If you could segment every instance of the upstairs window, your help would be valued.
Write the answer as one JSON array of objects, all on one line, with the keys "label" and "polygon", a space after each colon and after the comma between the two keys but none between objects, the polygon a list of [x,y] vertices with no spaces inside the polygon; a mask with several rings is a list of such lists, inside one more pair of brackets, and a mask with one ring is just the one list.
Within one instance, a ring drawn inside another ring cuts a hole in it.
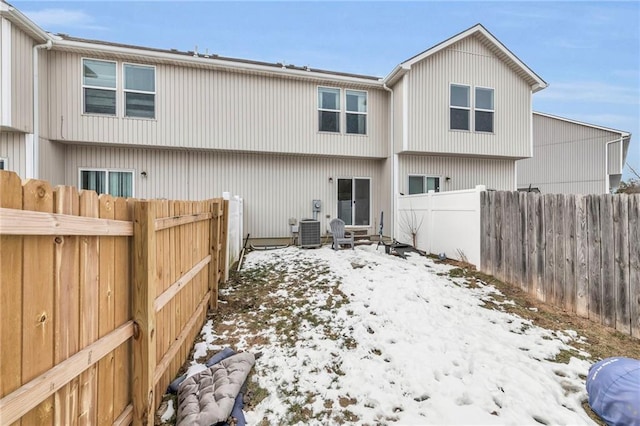
[{"label": "upstairs window", "polygon": [[440,178],[431,176],[419,175],[409,175],[409,194],[417,194],[426,193],[431,190],[436,192],[440,192]]},{"label": "upstairs window", "polygon": [[127,171],[96,169],[92,170],[86,169],[80,169],[80,189],[92,190],[100,194],[109,194],[118,197],[133,197],[133,171]]},{"label": "upstairs window", "polygon": [[155,68],[151,66],[147,66],[128,64],[124,64],[123,68],[124,80],[124,103],[125,117],[149,118],[151,119],[155,118]]},{"label": "upstairs window", "polygon": [[476,132],[488,132],[492,133],[494,130],[494,90],[489,88],[476,87],[475,92],[475,115],[474,120]]},{"label": "upstairs window", "polygon": [[470,86],[451,84],[450,89],[450,130],[470,130]]},{"label": "upstairs window", "polygon": [[84,113],[112,115],[116,115],[116,62],[87,59],[83,59],[83,85]]},{"label": "upstairs window", "polygon": [[367,92],[346,90],[346,133],[366,135],[367,104]]},{"label": "upstairs window", "polygon": [[319,131],[324,132],[340,132],[340,114],[341,110],[340,103],[340,89],[328,88],[320,87],[318,90],[318,109]]}]

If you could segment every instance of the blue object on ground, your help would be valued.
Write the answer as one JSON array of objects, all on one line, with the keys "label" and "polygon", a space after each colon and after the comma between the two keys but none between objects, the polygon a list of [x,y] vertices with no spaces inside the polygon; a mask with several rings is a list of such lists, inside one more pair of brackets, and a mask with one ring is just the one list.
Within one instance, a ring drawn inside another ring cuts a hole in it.
[{"label": "blue object on ground", "polygon": [[[217,353],[209,359],[206,363],[206,367],[208,368],[217,363],[236,354],[236,353],[233,349],[226,347],[222,351]],[[184,374],[172,381],[168,387],[167,392],[173,394],[177,394],[180,384],[188,377]]]},{"label": "blue object on ground", "polygon": [[610,426],[640,426],[640,360],[621,357],[612,357],[603,360],[591,366],[587,377],[586,386],[591,408]]},{"label": "blue object on ground", "polygon": [[[235,398],[233,408],[230,416],[235,419],[235,426],[246,426],[246,420],[243,411],[243,407],[244,403],[243,398],[243,394],[239,393]],[[217,426],[229,426],[228,422],[223,422],[216,425]]]}]

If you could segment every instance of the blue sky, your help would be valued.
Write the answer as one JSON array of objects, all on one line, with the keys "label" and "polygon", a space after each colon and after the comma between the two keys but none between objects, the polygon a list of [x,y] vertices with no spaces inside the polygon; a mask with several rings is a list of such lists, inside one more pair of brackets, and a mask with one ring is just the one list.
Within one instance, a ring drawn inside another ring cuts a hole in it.
[{"label": "blue sky", "polygon": [[[627,161],[640,174],[640,1],[606,2],[585,2],[457,1],[371,2],[367,1],[327,2],[108,1],[8,1],[47,31],[80,37],[152,47],[204,51],[230,57],[310,66],[316,68],[384,77],[400,62],[478,23],[483,25],[551,86],[534,95],[534,110],[633,133]],[[632,176],[626,167],[625,179]]]}]

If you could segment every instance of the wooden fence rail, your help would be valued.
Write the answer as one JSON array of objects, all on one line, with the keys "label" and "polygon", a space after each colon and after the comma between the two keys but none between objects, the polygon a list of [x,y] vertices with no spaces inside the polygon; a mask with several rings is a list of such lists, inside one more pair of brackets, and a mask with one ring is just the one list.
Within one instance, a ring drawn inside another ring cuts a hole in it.
[{"label": "wooden fence rail", "polygon": [[502,280],[519,286],[539,299],[635,337],[640,337],[640,195],[564,195],[509,192],[485,192],[481,198],[481,245],[482,249],[481,270]]},{"label": "wooden fence rail", "polygon": [[224,240],[225,202],[221,199],[193,202],[171,201],[144,201],[111,197],[69,187],[52,188],[46,181],[30,180],[23,183],[14,172],[0,172],[0,424],[46,425],[89,424],[153,424],[154,412],[166,387],[186,359],[205,318],[207,309],[216,307],[218,283],[224,277],[226,244]]}]

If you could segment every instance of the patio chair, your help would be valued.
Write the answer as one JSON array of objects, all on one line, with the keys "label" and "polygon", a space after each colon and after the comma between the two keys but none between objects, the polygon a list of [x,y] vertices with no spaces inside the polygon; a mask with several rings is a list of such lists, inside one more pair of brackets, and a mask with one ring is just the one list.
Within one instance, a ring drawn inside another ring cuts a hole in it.
[{"label": "patio chair", "polygon": [[338,218],[334,218],[330,223],[331,232],[333,237],[332,248],[337,251],[340,247],[342,245],[348,246],[349,244],[353,250],[354,248],[354,236],[352,232],[345,231],[345,222]]}]

